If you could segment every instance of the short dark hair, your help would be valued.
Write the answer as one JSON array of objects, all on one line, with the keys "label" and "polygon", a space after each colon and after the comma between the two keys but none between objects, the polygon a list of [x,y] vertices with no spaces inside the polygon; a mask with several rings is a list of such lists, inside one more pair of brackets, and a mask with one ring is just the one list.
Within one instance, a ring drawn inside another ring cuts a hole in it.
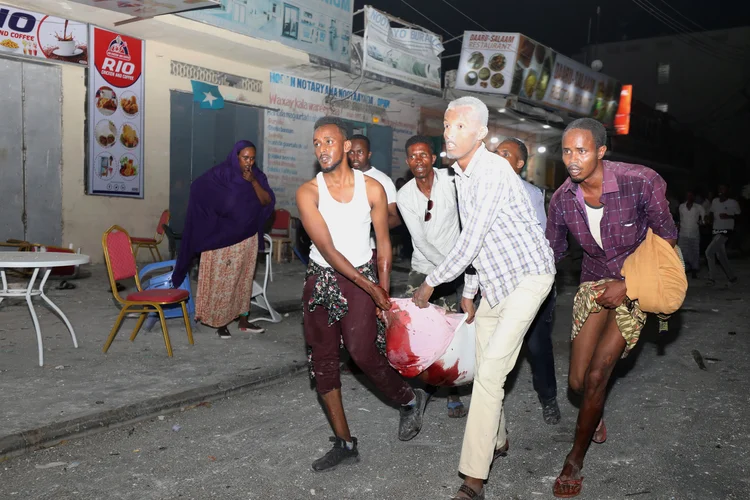
[{"label": "short dark hair", "polygon": [[342,135],[346,141],[349,133],[348,127],[345,121],[337,117],[331,116],[324,116],[316,121],[314,127],[314,131],[324,126],[334,125],[338,128]]},{"label": "short dark hair", "polygon": [[407,140],[405,144],[405,150],[408,156],[408,149],[412,146],[416,144],[424,144],[428,146],[430,151],[430,154],[435,155],[433,146],[432,141],[429,137],[421,135],[414,135]]},{"label": "short dark hair", "polygon": [[349,141],[360,140],[364,142],[366,144],[368,151],[371,150],[371,144],[369,139],[367,136],[360,134],[355,134],[350,137],[349,136]]},{"label": "short dark hair", "polygon": [[508,137],[501,142],[511,142],[515,144],[519,147],[520,158],[524,163],[525,166],[528,161],[528,149],[524,142],[518,138],[512,137]]},{"label": "short dark hair", "polygon": [[563,133],[563,136],[572,130],[585,130],[591,132],[597,149],[606,145],[607,139],[607,133],[603,124],[592,118],[581,118],[575,120],[569,124],[568,124]]}]

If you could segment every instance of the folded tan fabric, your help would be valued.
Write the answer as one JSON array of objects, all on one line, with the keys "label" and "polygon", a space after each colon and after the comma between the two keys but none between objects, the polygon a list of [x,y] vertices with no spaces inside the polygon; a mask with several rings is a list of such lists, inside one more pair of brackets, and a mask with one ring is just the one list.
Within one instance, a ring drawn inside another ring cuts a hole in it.
[{"label": "folded tan fabric", "polygon": [[684,266],[676,250],[667,241],[655,234],[649,229],[646,238],[636,250],[625,260],[621,273],[625,279],[628,297],[632,300],[638,300],[639,306],[643,311],[652,313],[671,314],[680,308],[684,301],[688,285]]}]

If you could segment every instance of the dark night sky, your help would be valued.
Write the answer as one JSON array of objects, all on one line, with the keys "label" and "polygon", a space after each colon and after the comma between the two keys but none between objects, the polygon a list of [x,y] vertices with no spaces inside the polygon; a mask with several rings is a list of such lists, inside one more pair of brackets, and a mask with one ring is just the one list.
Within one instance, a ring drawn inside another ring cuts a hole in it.
[{"label": "dark night sky", "polygon": [[[442,35],[447,40],[467,30],[483,31],[480,27],[446,4],[446,1],[491,31],[520,32],[567,55],[571,55],[586,45],[589,19],[592,19],[592,43],[596,36],[596,7],[601,6],[599,42],[608,42],[645,37],[674,34],[674,30],[652,16],[631,0],[519,0],[513,1],[487,0],[355,0],[355,11],[367,4]],[[690,20],[709,30],[750,25],[750,1],[670,0],[638,0],[638,3],[654,6],[691,29],[698,29]],[[461,40],[446,44],[444,56],[459,53]],[[443,70],[456,68],[459,57],[446,57],[443,62]],[[354,32],[363,28],[362,14],[355,16]],[[408,6],[412,5],[444,29],[437,26]],[[491,10],[503,12],[491,17]]]}]

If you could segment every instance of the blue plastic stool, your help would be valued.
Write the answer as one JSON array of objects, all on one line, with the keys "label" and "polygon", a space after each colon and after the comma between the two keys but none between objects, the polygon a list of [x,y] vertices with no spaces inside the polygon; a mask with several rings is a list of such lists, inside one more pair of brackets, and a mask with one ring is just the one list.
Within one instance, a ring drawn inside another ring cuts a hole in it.
[{"label": "blue plastic stool", "polygon": [[[139,273],[139,277],[143,290],[158,289],[166,289],[173,288],[171,277],[173,268],[176,264],[176,260],[170,260],[162,262],[149,264],[143,267]],[[187,275],[179,289],[186,290],[189,294],[187,305],[188,314],[192,321],[195,314],[195,307],[192,294],[189,277]],[[164,313],[165,319],[176,318],[183,318],[183,313],[180,303],[172,305],[162,306]],[[151,331],[153,327],[159,320],[158,313],[150,313],[146,321],[144,326],[147,331]],[[169,273],[155,275],[144,281],[144,277],[156,270],[169,269]]]}]

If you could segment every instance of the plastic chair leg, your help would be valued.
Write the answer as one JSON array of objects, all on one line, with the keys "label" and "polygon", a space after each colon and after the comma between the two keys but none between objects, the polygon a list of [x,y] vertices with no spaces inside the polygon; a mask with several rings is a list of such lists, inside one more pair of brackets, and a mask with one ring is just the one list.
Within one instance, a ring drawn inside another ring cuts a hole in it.
[{"label": "plastic chair leg", "polygon": [[159,321],[159,318],[157,313],[150,313],[145,323],[145,330],[149,332],[153,329],[154,325]]}]

